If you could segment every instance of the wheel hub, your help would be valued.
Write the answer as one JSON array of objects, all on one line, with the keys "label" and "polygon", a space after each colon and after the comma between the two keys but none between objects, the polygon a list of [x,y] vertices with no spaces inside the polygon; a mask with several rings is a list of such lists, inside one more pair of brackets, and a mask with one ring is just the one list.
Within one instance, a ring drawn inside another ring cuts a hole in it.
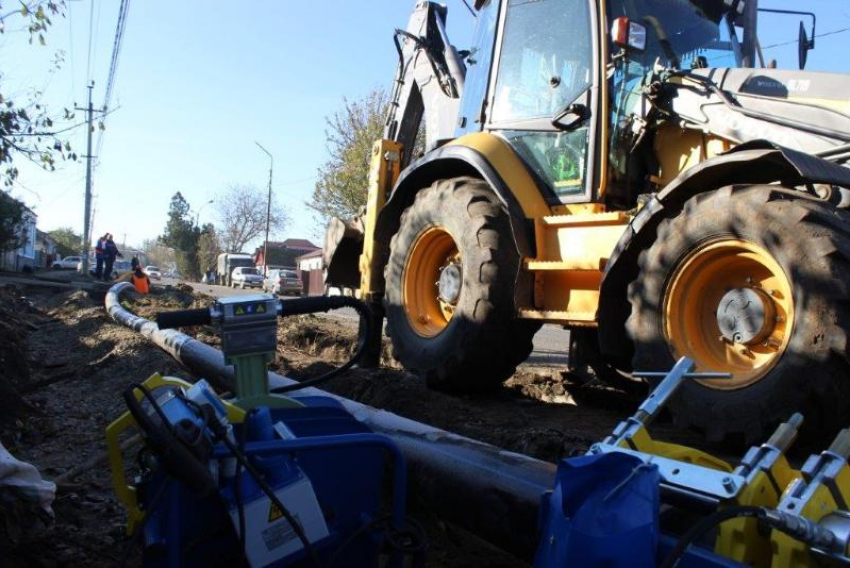
[{"label": "wheel hub", "polygon": [[456,263],[451,263],[442,269],[437,283],[439,298],[443,301],[450,304],[455,305],[459,299],[462,282],[462,273],[460,265]]},{"label": "wheel hub", "polygon": [[717,323],[722,336],[726,341],[736,344],[752,345],[761,341],[771,333],[775,319],[775,311],[772,300],[765,292],[756,288],[746,287],[730,289],[720,300],[717,311]]}]

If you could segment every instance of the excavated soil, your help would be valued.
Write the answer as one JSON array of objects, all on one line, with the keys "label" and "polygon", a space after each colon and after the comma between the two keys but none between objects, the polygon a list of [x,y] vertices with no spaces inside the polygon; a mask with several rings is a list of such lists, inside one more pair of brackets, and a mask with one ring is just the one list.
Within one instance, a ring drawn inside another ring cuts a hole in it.
[{"label": "excavated soil", "polygon": [[[0,440],[15,456],[38,467],[44,477],[61,482],[54,508],[56,519],[51,526],[36,529],[9,515],[0,524],[0,566],[113,566],[121,563],[126,546],[124,510],[113,496],[107,464],[98,461],[105,451],[104,428],[125,410],[120,395],[129,385],[157,372],[191,379],[186,371],[136,333],[113,323],[100,303],[79,292],[40,291],[0,287]],[[636,407],[637,401],[619,391],[571,377],[554,368],[524,366],[495,394],[472,397],[449,395],[427,389],[420,379],[403,371],[391,358],[386,344],[380,369],[355,369],[321,387],[334,393],[514,451],[551,461],[580,452],[604,436]],[[313,377],[341,364],[350,355],[357,332],[356,320],[333,317],[300,316],[283,320],[279,329],[279,348],[273,369],[297,379]],[[415,505],[413,514],[423,521],[431,543],[427,566],[518,566],[523,562],[432,516],[427,510]],[[186,287],[124,303],[128,308],[145,318],[166,310],[208,305],[212,300]],[[698,438],[661,423],[652,431],[664,440],[694,444]],[[211,327],[186,330],[207,343],[219,345]]]}]

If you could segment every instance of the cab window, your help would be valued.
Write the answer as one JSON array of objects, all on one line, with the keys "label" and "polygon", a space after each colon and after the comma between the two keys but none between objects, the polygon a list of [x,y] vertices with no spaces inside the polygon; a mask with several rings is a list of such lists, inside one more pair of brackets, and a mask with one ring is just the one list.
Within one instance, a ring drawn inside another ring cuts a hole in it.
[{"label": "cab window", "polygon": [[507,9],[491,122],[499,122],[553,116],[579,96],[591,83],[592,43],[587,0],[509,0]]}]

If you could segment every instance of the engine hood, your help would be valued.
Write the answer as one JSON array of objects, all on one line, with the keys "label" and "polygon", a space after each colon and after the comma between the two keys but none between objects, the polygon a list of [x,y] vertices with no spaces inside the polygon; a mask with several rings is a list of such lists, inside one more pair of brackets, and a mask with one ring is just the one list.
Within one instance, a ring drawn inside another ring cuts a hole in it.
[{"label": "engine hood", "polygon": [[[844,74],[777,69],[743,69],[694,69],[690,74],[710,80],[726,94],[733,106],[727,105],[716,93],[702,89],[678,89],[671,102],[674,110],[681,118],[701,124],[703,129],[737,143],[760,139],[765,139],[785,147],[812,153],[826,150],[850,141],[850,75]],[[736,105],[748,112],[744,113],[735,110]]]}]

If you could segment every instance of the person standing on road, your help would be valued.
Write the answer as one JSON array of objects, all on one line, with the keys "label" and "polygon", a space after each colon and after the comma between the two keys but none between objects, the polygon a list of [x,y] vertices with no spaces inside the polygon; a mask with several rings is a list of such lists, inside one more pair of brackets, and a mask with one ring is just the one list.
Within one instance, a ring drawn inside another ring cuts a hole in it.
[{"label": "person standing on road", "polygon": [[104,250],[103,254],[104,260],[104,264],[103,281],[110,281],[112,277],[113,266],[116,259],[116,257],[123,257],[123,255],[119,252],[111,234],[106,235],[107,239],[104,245]]},{"label": "person standing on road", "polygon": [[108,234],[108,233],[98,238],[94,249],[96,262],[96,266],[92,274],[98,280],[102,278],[103,274],[104,252],[104,247]]},{"label": "person standing on road", "polygon": [[141,266],[138,263],[134,268],[131,279],[136,291],[140,294],[144,295],[149,293],[150,289],[150,280],[147,274],[144,273]]}]

